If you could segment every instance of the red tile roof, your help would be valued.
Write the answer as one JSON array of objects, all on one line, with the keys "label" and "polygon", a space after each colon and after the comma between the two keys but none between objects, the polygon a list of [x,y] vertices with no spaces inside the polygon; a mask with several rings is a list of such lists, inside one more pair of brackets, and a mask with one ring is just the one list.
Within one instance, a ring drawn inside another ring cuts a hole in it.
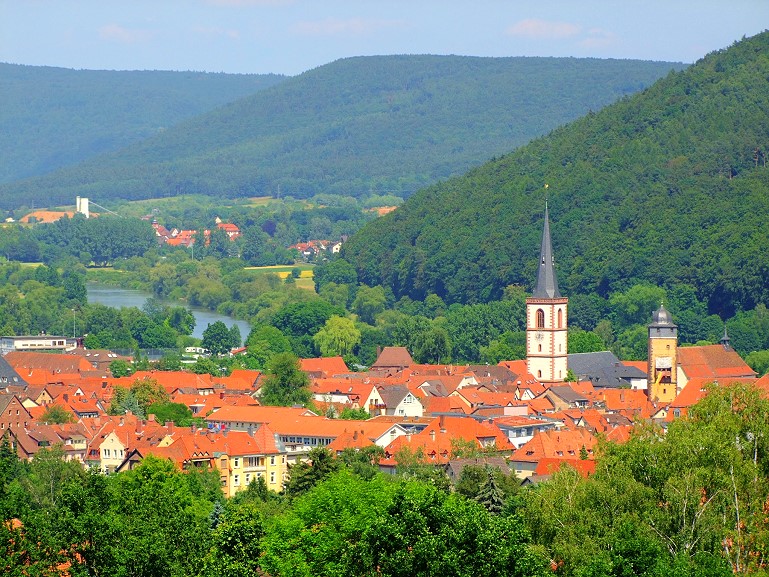
[{"label": "red tile roof", "polygon": [[544,458],[552,458],[579,459],[582,446],[588,453],[588,458],[593,459],[593,449],[597,442],[596,437],[586,429],[581,428],[563,429],[554,431],[536,432],[532,439],[515,451],[511,457],[511,461],[538,462]]},{"label": "red tile roof", "polygon": [[324,377],[332,377],[336,375],[347,374],[350,370],[345,363],[341,356],[329,357],[303,359],[300,360],[300,367],[302,371]]},{"label": "red tile roof", "polygon": [[755,373],[733,349],[720,345],[713,345],[686,347],[678,347],[677,352],[677,361],[688,378],[698,377],[713,378],[738,377],[754,377]]}]

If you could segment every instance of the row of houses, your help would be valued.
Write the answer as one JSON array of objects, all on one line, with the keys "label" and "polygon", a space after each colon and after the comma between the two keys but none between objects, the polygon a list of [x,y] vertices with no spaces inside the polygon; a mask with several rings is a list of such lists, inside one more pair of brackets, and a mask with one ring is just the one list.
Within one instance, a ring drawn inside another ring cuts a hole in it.
[{"label": "row of houses", "polygon": [[[394,472],[405,454],[418,456],[426,462],[455,471],[457,460],[472,446],[488,458],[495,456],[519,479],[537,480],[567,463],[587,475],[594,467],[594,453],[599,436],[622,443],[638,419],[655,420],[663,426],[681,416],[704,395],[706,383],[748,381],[767,389],[769,377],[727,376],[745,371],[744,365],[714,348],[694,347],[689,356],[697,362],[682,369],[692,375],[674,401],[668,404],[653,403],[641,386],[599,386],[598,373],[636,378],[632,365],[615,366],[613,359],[599,353],[587,375],[576,383],[543,384],[527,372],[526,361],[508,361],[496,365],[422,365],[414,363],[405,348],[386,348],[366,373],[351,372],[340,357],[302,360],[302,369],[310,376],[314,409],[260,406],[261,372],[238,370],[227,376],[198,375],[193,373],[149,371],[115,379],[100,358],[111,358],[109,352],[82,351],[67,354],[15,351],[0,358],[0,434],[9,433],[21,457],[32,460],[40,449],[60,445],[66,457],[110,474],[132,468],[149,455],[171,460],[183,469],[201,467],[218,469],[224,494],[232,495],[262,477],[270,489],[281,490],[290,466],[305,458],[313,448],[324,447],[334,452],[375,446],[382,448],[381,471]],[[182,427],[130,414],[108,415],[116,386],[127,388],[138,379],[151,379],[164,388],[172,401],[184,404],[199,420],[195,426]],[[72,414],[73,423],[47,424],[45,417],[54,405]],[[365,410],[368,420],[339,419],[345,409]]]},{"label": "row of houses", "polygon": [[[199,231],[173,228],[169,229],[153,220],[152,226],[155,231],[156,237],[160,244],[166,244],[170,246],[178,246],[189,247],[194,244]],[[232,223],[228,223],[222,222],[217,216],[216,223],[216,228],[224,231],[230,241],[234,241],[240,236],[241,232],[238,226]],[[207,229],[203,231],[204,237],[204,244],[208,244],[210,240],[211,231]]]}]

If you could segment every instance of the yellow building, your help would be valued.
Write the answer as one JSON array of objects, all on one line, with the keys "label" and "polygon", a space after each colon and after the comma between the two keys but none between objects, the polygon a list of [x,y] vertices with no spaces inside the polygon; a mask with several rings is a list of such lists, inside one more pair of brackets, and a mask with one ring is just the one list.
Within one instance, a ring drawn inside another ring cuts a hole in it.
[{"label": "yellow building", "polygon": [[669,403],[673,401],[679,392],[677,386],[677,325],[673,324],[671,315],[661,303],[659,309],[653,313],[653,321],[648,327],[648,395],[651,402]]},{"label": "yellow building", "polygon": [[239,491],[246,489],[250,483],[263,478],[268,489],[277,492],[282,491],[287,474],[286,455],[282,454],[275,440],[275,436],[265,424],[250,432],[236,431],[229,431],[226,435],[219,433],[217,442],[219,453],[216,465],[220,472],[223,492],[228,496],[233,496]]}]

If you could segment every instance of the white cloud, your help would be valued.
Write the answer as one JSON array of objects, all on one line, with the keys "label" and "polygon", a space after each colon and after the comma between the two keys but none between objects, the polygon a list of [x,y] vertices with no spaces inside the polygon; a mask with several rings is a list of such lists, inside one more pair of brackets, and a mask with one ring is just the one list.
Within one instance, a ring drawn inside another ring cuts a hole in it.
[{"label": "white cloud", "polygon": [[301,35],[316,36],[328,36],[342,34],[363,34],[371,32],[375,30],[387,28],[400,27],[404,25],[403,21],[395,20],[367,20],[359,18],[344,19],[327,18],[327,19],[316,21],[305,21],[299,22],[293,27],[294,31]]},{"label": "white cloud", "polygon": [[151,39],[155,35],[152,31],[144,29],[132,29],[126,28],[117,24],[109,24],[99,28],[99,35],[101,39],[127,44],[133,44],[145,42]]},{"label": "white cloud", "polygon": [[524,37],[538,39],[559,39],[572,37],[578,35],[581,30],[580,26],[572,23],[541,20],[537,19],[528,19],[517,22],[506,30],[507,34],[514,36]]}]

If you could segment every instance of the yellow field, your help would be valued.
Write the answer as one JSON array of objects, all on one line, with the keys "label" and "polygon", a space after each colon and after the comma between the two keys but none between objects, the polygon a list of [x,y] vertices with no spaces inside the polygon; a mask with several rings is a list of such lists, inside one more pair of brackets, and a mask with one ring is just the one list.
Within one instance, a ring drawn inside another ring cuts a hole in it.
[{"label": "yellow field", "polygon": [[313,279],[313,265],[302,264],[304,265],[278,265],[258,267],[245,267],[245,270],[261,271],[267,273],[277,274],[280,278],[284,279],[289,276],[294,268],[301,268],[300,279]]}]

